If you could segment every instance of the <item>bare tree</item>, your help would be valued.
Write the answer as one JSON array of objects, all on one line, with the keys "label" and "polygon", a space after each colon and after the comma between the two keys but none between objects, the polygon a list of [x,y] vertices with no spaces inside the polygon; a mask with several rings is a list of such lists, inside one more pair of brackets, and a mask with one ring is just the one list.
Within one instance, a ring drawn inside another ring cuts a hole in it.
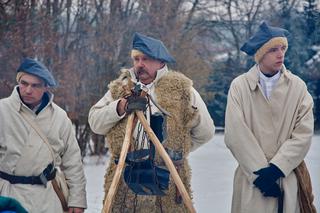
[{"label": "bare tree", "polygon": [[[90,137],[90,130],[87,126],[87,116],[90,108],[107,90],[108,83],[118,75],[121,68],[132,66],[130,56],[132,38],[133,32],[140,32],[161,39],[166,45],[178,62],[170,67],[185,74],[194,80],[195,87],[210,101],[216,98],[217,91],[208,91],[207,84],[216,85],[220,82],[212,82],[211,77],[216,74],[219,78],[213,77],[227,85],[229,81],[246,67],[246,56],[239,51],[241,45],[246,38],[250,37],[260,22],[265,19],[270,11],[275,11],[275,15],[269,21],[279,24],[286,14],[291,14],[303,0],[281,0],[277,1],[265,0],[165,0],[161,1],[145,0],[47,0],[41,1],[31,0],[8,0],[0,2],[0,97],[8,96],[15,83],[15,71],[22,58],[27,56],[36,58],[43,62],[53,73],[60,85],[55,91],[55,101],[66,110],[76,127],[78,141],[88,141]],[[228,75],[223,74],[228,71]],[[217,88],[221,93],[221,88]]]}]

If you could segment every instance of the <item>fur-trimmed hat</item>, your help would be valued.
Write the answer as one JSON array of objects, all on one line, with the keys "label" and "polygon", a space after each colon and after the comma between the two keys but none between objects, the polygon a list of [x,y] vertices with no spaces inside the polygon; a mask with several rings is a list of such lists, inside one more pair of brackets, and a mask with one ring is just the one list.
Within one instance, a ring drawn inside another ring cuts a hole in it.
[{"label": "fur-trimmed hat", "polygon": [[25,73],[31,74],[40,78],[43,79],[48,86],[53,87],[57,86],[57,84],[53,76],[49,70],[40,62],[34,59],[30,58],[25,58],[17,70],[17,80],[19,81],[22,75],[23,74],[19,74],[20,72]]},{"label": "fur-trimmed hat", "polygon": [[163,43],[163,42],[157,39],[150,37],[144,35],[139,33],[134,33],[133,40],[133,44],[131,53],[131,57],[133,57],[142,53],[152,58],[165,62],[169,63],[173,63],[176,61],[175,60],[171,55]]},{"label": "fur-trimmed hat", "polygon": [[284,45],[287,49],[288,45],[287,36],[290,35],[288,31],[282,28],[274,27],[267,25],[266,22],[262,22],[262,23],[259,27],[258,31],[244,43],[240,50],[246,53],[251,56],[255,55],[254,56],[256,63],[260,63],[259,62],[269,49],[277,45]]}]

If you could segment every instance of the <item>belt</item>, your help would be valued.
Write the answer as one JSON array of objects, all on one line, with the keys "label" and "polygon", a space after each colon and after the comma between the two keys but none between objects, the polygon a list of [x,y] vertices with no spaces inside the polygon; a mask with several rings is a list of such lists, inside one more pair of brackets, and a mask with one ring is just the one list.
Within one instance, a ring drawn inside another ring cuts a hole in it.
[{"label": "belt", "polygon": [[43,185],[46,187],[47,182],[55,178],[56,173],[56,169],[54,167],[53,169],[53,164],[49,164],[43,171],[40,175],[36,176],[21,176],[11,175],[7,173],[0,171],[0,178],[4,179],[8,181],[12,184],[24,184],[39,185]]}]

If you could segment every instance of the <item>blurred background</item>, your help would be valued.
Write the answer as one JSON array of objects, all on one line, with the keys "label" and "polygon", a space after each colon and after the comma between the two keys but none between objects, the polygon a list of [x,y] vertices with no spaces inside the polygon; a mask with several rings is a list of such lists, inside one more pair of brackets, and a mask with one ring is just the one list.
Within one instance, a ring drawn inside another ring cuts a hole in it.
[{"label": "blurred background", "polygon": [[81,148],[83,157],[87,155],[102,155],[106,153],[103,136],[93,134],[88,126],[87,119],[89,108],[100,99],[107,90],[108,83],[118,75],[121,68],[131,66],[130,52],[133,32],[139,32],[161,39],[178,62],[168,67],[186,74],[194,81],[194,86],[201,94],[218,129],[223,129],[227,94],[232,79],[248,70],[255,62],[239,50],[242,44],[256,31],[259,24],[264,20],[271,25],[285,28],[291,32],[285,66],[304,80],[315,101],[314,113],[316,130],[320,129],[320,0],[314,0],[24,0],[0,0],[0,98],[8,96],[16,84],[15,77],[17,68],[24,57],[33,57],[43,62],[52,72],[60,86],[54,90],[56,103],[66,110],[75,127],[79,144]]}]

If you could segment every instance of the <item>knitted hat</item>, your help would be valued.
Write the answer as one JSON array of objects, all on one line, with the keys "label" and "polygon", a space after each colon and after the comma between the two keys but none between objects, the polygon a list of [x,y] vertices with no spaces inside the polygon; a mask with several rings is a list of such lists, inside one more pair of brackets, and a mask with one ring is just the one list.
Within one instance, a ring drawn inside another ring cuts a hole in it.
[{"label": "knitted hat", "polygon": [[[56,82],[50,71],[40,62],[36,60],[29,58],[25,58],[17,70],[17,76],[16,78],[18,82],[23,74],[24,73],[26,73],[34,75],[44,80],[47,85],[51,87],[57,86]],[[24,72],[20,74],[19,75],[20,72]]]},{"label": "knitted hat", "polygon": [[264,21],[259,27],[258,31],[247,41],[246,41],[240,49],[241,50],[251,56],[255,55],[254,56],[256,63],[260,63],[259,62],[266,53],[267,53],[269,49],[277,45],[284,45],[287,50],[288,44],[287,37],[290,33],[286,30],[281,28],[268,26]]},{"label": "knitted hat", "polygon": [[133,37],[133,45],[131,53],[131,57],[134,57],[135,55],[144,54],[154,59],[169,63],[174,63],[175,59],[171,56],[169,52],[163,43],[163,42],[154,38],[149,37],[139,33],[135,33]]}]

